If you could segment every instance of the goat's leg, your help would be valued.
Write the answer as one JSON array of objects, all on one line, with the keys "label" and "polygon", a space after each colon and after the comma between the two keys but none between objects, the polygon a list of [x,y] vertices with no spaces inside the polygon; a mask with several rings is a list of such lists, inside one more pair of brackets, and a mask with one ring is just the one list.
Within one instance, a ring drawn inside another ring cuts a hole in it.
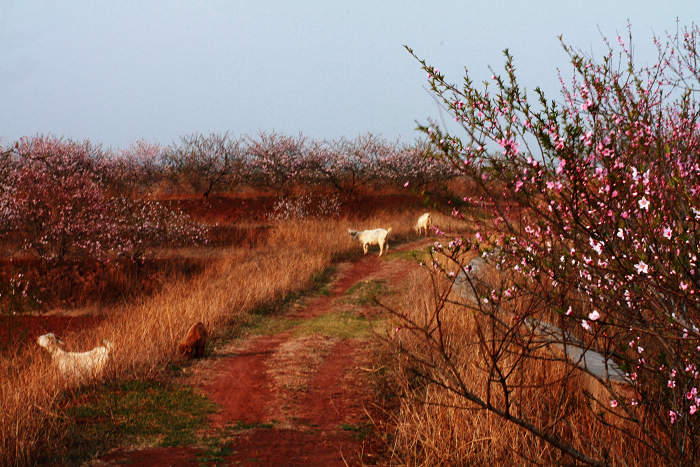
[{"label": "goat's leg", "polygon": [[368,250],[368,244],[366,243],[364,244],[363,245],[363,251],[365,255],[367,254]]}]

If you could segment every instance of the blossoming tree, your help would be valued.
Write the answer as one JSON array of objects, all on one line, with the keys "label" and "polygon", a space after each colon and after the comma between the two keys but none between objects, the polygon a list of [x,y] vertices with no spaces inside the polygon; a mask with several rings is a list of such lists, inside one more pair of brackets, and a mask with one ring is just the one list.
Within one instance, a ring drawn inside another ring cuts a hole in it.
[{"label": "blossoming tree", "polygon": [[165,155],[165,149],[159,145],[150,143],[144,140],[138,140],[127,147],[116,152],[109,152],[101,164],[102,180],[113,193],[128,196],[140,195],[153,189],[164,179],[166,162]]},{"label": "blossoming tree", "polygon": [[221,134],[213,133],[208,135],[194,134],[182,137],[180,144],[174,144],[167,148],[163,157],[166,165],[174,178],[186,180],[196,191],[201,191],[205,199],[216,189],[238,182],[243,176],[242,171],[244,154],[241,148],[241,141],[230,137],[227,133]]},{"label": "blossoming tree", "polygon": [[[577,442],[568,427],[563,404],[546,422],[533,413],[523,413],[518,397],[523,397],[519,371],[530,361],[547,358],[571,368],[564,378],[546,382],[560,402],[572,387],[566,383],[592,354],[598,356],[605,369],[591,374],[605,390],[602,394],[587,393],[596,420],[672,464],[693,465],[700,461],[699,423],[700,319],[700,273],[698,266],[700,235],[700,109],[696,95],[700,89],[697,47],[700,30],[695,24],[678,33],[654,40],[658,59],[649,66],[638,66],[631,51],[631,34],[616,39],[599,61],[565,44],[574,73],[571,79],[560,77],[563,99],[550,101],[539,88],[530,94],[517,83],[515,63],[506,49],[505,71],[478,85],[467,73],[461,85],[451,84],[437,69],[418,58],[432,90],[452,114],[463,133],[457,136],[432,123],[420,126],[447,163],[471,179],[493,216],[479,224],[475,239],[454,239],[447,245],[436,244],[442,259],[432,266],[455,279],[445,260],[463,268],[465,247],[477,247],[497,269],[502,281],[485,289],[474,287],[478,301],[457,300],[476,316],[482,368],[489,376],[486,389],[473,387],[469,377],[457,370],[439,318],[448,299],[437,301],[433,333],[415,323],[409,325],[440,358],[441,372],[423,370],[422,377],[460,394],[470,402],[524,428],[579,461],[596,465],[625,460],[610,458],[602,439]],[[614,369],[624,374],[616,384],[611,377]],[[463,270],[470,284],[474,273]],[[468,207],[454,215],[468,215]],[[544,352],[555,345],[559,352]]]},{"label": "blossoming tree", "polygon": [[116,255],[123,255],[136,260],[141,259],[147,250],[155,241],[173,243],[204,240],[204,230],[182,213],[172,211],[158,203],[110,193],[102,178],[111,168],[110,159],[100,147],[87,142],[77,142],[49,136],[21,138],[10,151],[10,168],[5,175],[0,193],[0,234],[13,233],[21,239],[19,248],[37,254],[43,261],[54,262],[77,258],[104,260]]}]

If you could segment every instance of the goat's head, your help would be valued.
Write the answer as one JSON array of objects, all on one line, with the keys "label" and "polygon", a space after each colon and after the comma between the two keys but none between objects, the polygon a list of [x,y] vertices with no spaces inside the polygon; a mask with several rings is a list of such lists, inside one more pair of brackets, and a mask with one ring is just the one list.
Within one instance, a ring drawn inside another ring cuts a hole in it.
[{"label": "goat's head", "polygon": [[358,231],[356,230],[348,229],[348,233],[352,238],[356,238],[358,234]]},{"label": "goat's head", "polygon": [[57,348],[65,344],[57,338],[53,333],[48,333],[43,335],[42,335],[37,338],[37,344],[42,347],[50,351],[55,348]]}]

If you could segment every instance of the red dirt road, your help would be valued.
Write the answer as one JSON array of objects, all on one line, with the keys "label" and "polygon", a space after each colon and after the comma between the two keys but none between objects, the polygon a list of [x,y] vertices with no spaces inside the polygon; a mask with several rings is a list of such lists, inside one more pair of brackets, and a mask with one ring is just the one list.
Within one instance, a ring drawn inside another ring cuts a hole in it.
[{"label": "red dirt road", "polygon": [[[322,319],[327,313],[343,313],[358,317],[378,317],[380,312],[376,308],[347,299],[349,288],[362,281],[381,280],[388,291],[401,291],[401,282],[419,265],[402,259],[381,259],[373,252],[354,261],[338,264],[329,295],[305,298],[278,318],[295,320],[287,330],[269,335],[253,335],[216,349],[210,357],[192,366],[183,383],[197,387],[221,408],[210,418],[211,423],[204,439],[214,439],[219,453],[216,459],[211,459],[211,448],[200,447],[156,448],[133,451],[119,450],[101,458],[104,463],[115,465],[196,465],[215,463],[222,465],[281,465],[334,466],[368,464],[379,462],[377,439],[371,435],[369,417],[375,396],[367,369],[375,365],[370,343],[371,335],[367,333],[345,337],[333,332],[299,332],[299,324]],[[398,251],[416,248],[421,242],[401,246]]]}]

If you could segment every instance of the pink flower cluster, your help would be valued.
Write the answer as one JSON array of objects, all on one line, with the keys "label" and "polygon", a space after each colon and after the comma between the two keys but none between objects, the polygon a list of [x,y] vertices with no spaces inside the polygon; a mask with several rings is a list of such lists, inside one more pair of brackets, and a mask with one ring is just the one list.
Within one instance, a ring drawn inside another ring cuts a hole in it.
[{"label": "pink flower cluster", "polygon": [[[549,101],[540,90],[536,92],[539,108],[517,83],[510,55],[506,52],[506,78],[494,79],[479,90],[467,75],[461,88],[434,74],[430,86],[466,132],[462,139],[446,133],[436,124],[420,127],[448,160],[474,182],[495,214],[491,224],[500,252],[499,267],[520,277],[519,287],[554,310],[562,310],[557,324],[635,375],[633,386],[642,397],[634,400],[635,407],[670,421],[674,428],[667,427],[670,439],[687,439],[699,430],[697,418],[686,420],[698,410],[697,371],[681,371],[700,362],[700,272],[698,268],[700,230],[700,106],[696,97],[700,82],[696,45],[700,27],[692,24],[682,37],[672,35],[666,43],[656,42],[658,59],[652,66],[637,66],[627,44],[614,51],[612,44],[602,64],[567,46],[575,74],[569,82],[561,78],[563,103]],[[611,407],[632,404],[614,396]],[[678,419],[684,419],[683,432],[679,432]],[[485,152],[484,147],[494,147],[500,152]],[[551,320],[544,311],[541,320]],[[442,141],[455,141],[447,147]],[[684,455],[680,448],[673,455]]]},{"label": "pink flower cluster", "polygon": [[170,210],[156,202],[136,200],[111,194],[103,178],[110,164],[101,148],[86,142],[81,143],[52,137],[38,136],[31,138],[23,138],[14,146],[11,166],[2,182],[7,188],[0,193],[0,224],[5,227],[0,234],[18,233],[23,240],[21,248],[33,252],[46,261],[57,261],[82,255],[102,260],[106,260],[115,255],[124,255],[134,258],[141,257],[152,242],[188,242],[205,240],[205,230],[191,222],[187,216]]}]

